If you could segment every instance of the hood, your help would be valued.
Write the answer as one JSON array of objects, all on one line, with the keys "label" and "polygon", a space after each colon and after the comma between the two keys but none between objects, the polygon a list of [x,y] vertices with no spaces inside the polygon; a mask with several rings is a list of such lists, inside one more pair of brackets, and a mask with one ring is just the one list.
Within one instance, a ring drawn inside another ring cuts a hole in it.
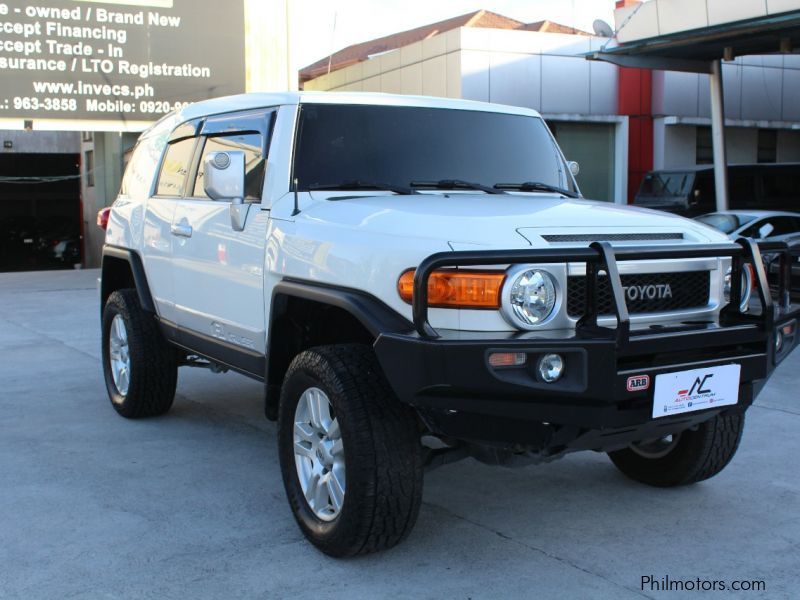
[{"label": "hood", "polygon": [[651,243],[640,234],[654,234],[653,240],[669,243],[703,243],[727,241],[728,237],[697,222],[674,215],[637,207],[613,205],[609,203],[565,198],[553,195],[515,193],[504,195],[460,193],[427,193],[411,195],[342,195],[315,191],[312,195],[314,202],[302,213],[305,217],[334,226],[363,229],[386,235],[447,240],[454,249],[482,247],[515,248],[548,246],[566,239],[569,246],[586,245],[594,241],[588,237],[603,239],[601,234],[614,234],[611,239],[616,243],[626,243],[625,234],[637,234],[636,244]]}]

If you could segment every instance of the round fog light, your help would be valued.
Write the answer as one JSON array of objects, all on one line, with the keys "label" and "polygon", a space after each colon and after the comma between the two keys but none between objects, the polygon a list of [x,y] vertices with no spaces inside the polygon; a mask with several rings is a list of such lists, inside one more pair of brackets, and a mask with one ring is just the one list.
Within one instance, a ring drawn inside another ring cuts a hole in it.
[{"label": "round fog light", "polygon": [[556,354],[547,354],[542,356],[538,362],[538,372],[541,379],[547,383],[552,383],[561,378],[564,368],[564,361],[560,355]]},{"label": "round fog light", "polygon": [[778,353],[781,351],[783,343],[783,337],[782,328],[779,328],[775,334],[775,352]]}]

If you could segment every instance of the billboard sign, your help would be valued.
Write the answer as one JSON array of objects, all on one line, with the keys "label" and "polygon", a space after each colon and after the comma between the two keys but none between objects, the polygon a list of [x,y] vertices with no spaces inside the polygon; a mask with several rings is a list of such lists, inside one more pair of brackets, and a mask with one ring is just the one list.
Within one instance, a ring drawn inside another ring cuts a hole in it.
[{"label": "billboard sign", "polygon": [[127,122],[149,122],[186,103],[245,91],[244,1],[173,0],[0,0],[0,119],[41,119],[118,121],[122,130]]}]

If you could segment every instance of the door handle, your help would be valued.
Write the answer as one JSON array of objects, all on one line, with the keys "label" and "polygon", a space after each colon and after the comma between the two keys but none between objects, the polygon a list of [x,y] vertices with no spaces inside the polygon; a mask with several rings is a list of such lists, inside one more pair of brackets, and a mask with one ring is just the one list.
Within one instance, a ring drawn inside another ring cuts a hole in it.
[{"label": "door handle", "polygon": [[192,236],[193,230],[191,226],[187,224],[171,224],[171,233],[176,236],[184,237],[188,238]]}]

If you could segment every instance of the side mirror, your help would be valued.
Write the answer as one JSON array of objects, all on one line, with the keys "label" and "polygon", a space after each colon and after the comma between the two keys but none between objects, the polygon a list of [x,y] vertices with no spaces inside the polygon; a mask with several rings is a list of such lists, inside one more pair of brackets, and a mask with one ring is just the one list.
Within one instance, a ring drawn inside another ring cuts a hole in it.
[{"label": "side mirror", "polygon": [[250,204],[244,204],[245,172],[245,156],[243,151],[219,151],[209,153],[204,160],[204,188],[208,197],[216,201],[226,201],[231,203],[230,208],[231,226],[236,231],[243,231]]},{"label": "side mirror", "polygon": [[569,169],[572,175],[576,178],[580,171],[580,166],[578,162],[574,161],[569,161],[568,164]]}]

